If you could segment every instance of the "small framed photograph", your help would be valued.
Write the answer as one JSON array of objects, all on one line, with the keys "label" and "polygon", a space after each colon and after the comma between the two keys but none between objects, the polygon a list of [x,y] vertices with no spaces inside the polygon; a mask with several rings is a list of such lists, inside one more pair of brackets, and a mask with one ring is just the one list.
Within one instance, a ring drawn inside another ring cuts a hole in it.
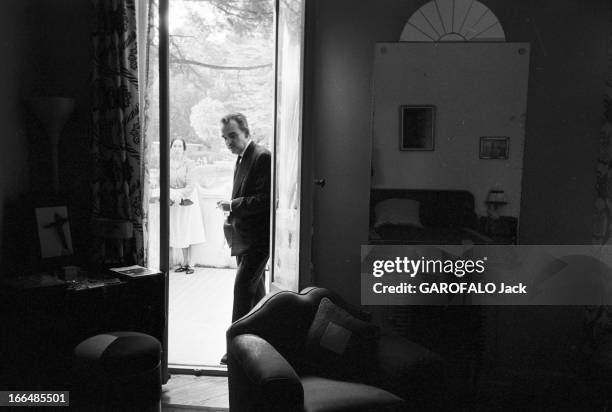
[{"label": "small framed photograph", "polygon": [[505,160],[509,158],[509,137],[501,136],[481,136],[480,139],[480,149],[479,151],[480,155],[480,159],[498,159]]},{"label": "small framed photograph", "polygon": [[422,105],[418,106],[402,105],[400,108],[400,151],[434,151],[435,122],[435,106],[431,105]]},{"label": "small framed photograph", "polygon": [[35,209],[36,221],[40,246],[41,256],[44,259],[72,256],[74,254],[68,215],[68,210],[66,206],[62,205],[57,206],[41,207]]}]

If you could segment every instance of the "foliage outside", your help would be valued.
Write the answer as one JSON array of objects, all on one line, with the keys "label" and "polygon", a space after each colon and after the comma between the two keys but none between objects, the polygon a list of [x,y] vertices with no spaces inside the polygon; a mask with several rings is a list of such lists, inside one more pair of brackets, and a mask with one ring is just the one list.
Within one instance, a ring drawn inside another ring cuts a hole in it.
[{"label": "foliage outside", "polygon": [[[270,0],[171,0],[169,9],[170,53],[170,139],[183,138],[188,144],[187,155],[202,168],[197,175],[201,187],[218,193],[231,180],[234,157],[225,147],[220,135],[220,118],[229,113],[240,112],[247,116],[253,140],[269,148],[272,142],[274,127],[274,2]],[[148,133],[153,144],[149,159],[149,165],[153,186],[159,166],[159,112],[152,110],[148,115]],[[150,65],[157,64],[157,40],[155,37],[149,61]],[[158,99],[158,88],[151,88],[150,103],[156,103]],[[151,70],[151,84],[157,84],[156,70]]]}]

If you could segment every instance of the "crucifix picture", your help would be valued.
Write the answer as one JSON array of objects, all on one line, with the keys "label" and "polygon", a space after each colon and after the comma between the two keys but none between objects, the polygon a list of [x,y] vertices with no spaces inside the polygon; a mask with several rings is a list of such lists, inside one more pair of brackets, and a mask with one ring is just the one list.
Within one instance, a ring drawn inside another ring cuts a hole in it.
[{"label": "crucifix picture", "polygon": [[44,207],[36,209],[36,218],[42,258],[49,258],[65,256],[69,256],[73,254],[73,248],[69,224],[67,206],[55,206],[53,207]]}]

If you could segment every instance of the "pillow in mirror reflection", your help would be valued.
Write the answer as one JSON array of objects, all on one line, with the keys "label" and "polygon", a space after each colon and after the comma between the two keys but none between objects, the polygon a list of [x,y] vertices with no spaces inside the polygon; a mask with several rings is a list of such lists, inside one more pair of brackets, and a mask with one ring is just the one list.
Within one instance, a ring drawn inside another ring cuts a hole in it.
[{"label": "pillow in mirror reflection", "polygon": [[420,228],[423,228],[420,218],[420,202],[412,199],[407,199],[391,198],[379,202],[375,207],[375,220],[374,227],[377,228],[385,224],[398,225],[408,225]]}]

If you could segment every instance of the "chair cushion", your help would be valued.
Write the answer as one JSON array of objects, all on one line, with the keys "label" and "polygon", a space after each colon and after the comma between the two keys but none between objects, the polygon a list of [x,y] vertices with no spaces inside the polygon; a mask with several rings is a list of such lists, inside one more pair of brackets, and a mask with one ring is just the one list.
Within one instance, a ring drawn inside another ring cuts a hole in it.
[{"label": "chair cushion", "polygon": [[372,386],[353,382],[346,382],[319,377],[311,376],[303,376],[301,380],[304,391],[304,412],[335,412],[376,411],[376,412],[405,410],[407,405],[404,400],[389,392]]},{"label": "chair cushion", "polygon": [[90,337],[79,344],[74,351],[76,361],[81,370],[90,375],[102,374],[112,376],[117,376],[140,373],[156,367],[159,363],[161,358],[161,346],[158,340],[146,334],[134,332],[111,332]]},{"label": "chair cushion", "polygon": [[356,377],[370,366],[376,349],[376,344],[380,334],[379,327],[356,318],[327,298],[322,298],[311,326],[308,332],[305,347],[305,363],[308,371],[330,377],[344,378],[349,377]]}]

